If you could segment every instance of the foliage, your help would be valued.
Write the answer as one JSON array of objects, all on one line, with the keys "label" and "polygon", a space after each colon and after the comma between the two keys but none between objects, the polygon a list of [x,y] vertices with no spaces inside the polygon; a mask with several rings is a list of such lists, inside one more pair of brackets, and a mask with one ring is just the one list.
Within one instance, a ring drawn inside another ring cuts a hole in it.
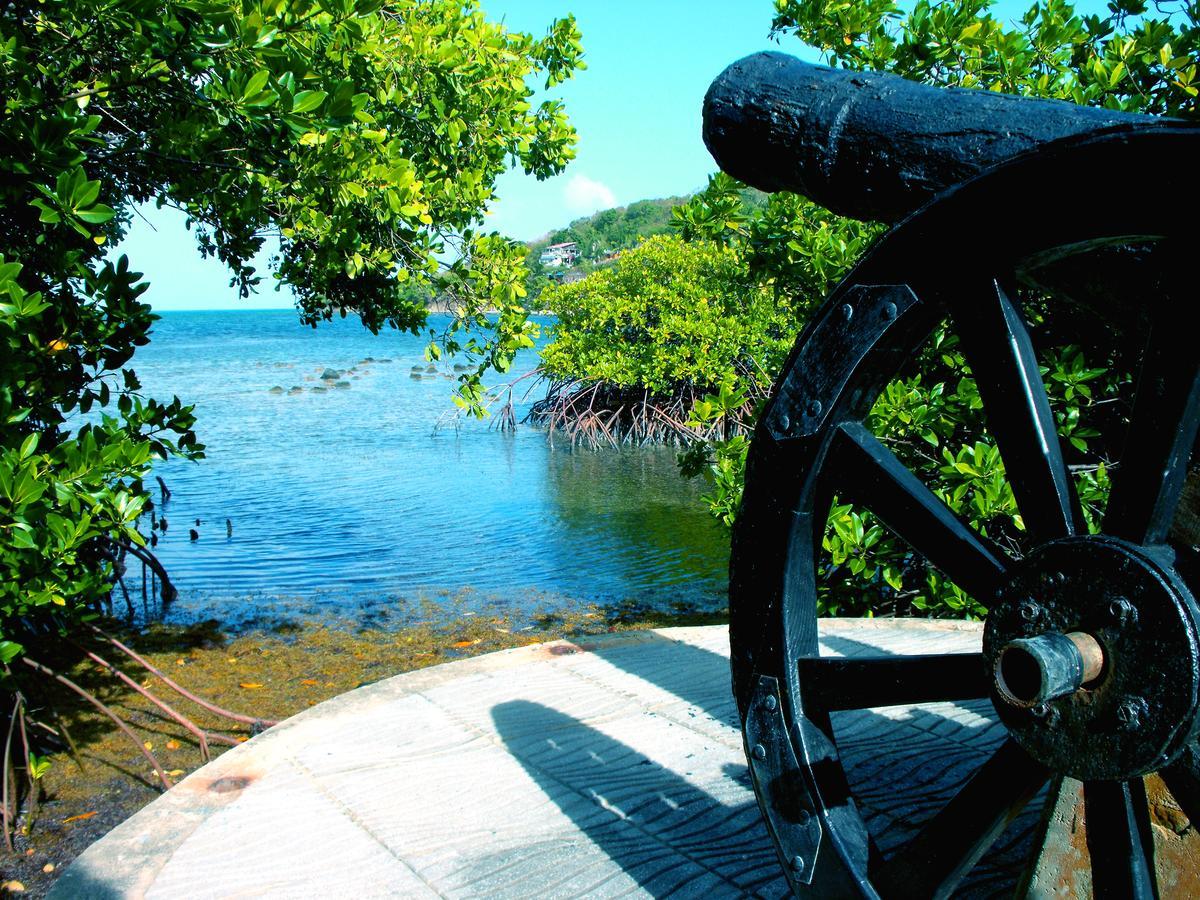
[{"label": "foliage", "polygon": [[786,308],[777,307],[768,291],[748,280],[735,252],[711,242],[685,242],[676,236],[664,235],[651,238],[622,256],[617,264],[577,283],[553,287],[546,293],[548,309],[558,316],[553,341],[543,351],[543,367],[551,377],[576,376],[626,386],[640,386],[663,395],[687,383],[715,389],[731,371],[741,380],[762,387],[763,372],[777,368],[789,345],[794,320]]},{"label": "foliage", "polygon": [[[848,68],[885,70],[932,84],[984,88],[1140,112],[1195,117],[1200,40],[1196,2],[1159,4],[1170,13],[1155,19],[1138,0],[1111,3],[1108,17],[1078,17],[1070,5],[1056,0],[1034,4],[1016,26],[1007,26],[990,15],[991,0],[920,1],[907,13],[886,0],[849,4],[828,0],[776,0],[775,34],[791,33],[823,51],[826,62]],[[916,361],[882,393],[868,419],[870,428],[963,519],[1001,545],[1019,552],[1024,529],[997,449],[982,422],[979,392],[952,335],[940,328]],[[719,175],[707,192],[675,212],[683,234],[691,239],[717,241],[739,250],[761,283],[771,283],[800,310],[811,309],[854,263],[881,228],[838,218],[799,198],[773,195],[765,213],[748,222],[737,215],[732,199],[733,183],[722,186]],[[835,500],[823,542],[818,601],[824,614],[860,615],[881,612],[982,616],[987,608],[928,567],[869,513]],[[1049,339],[1068,312],[1026,295],[1026,310],[1043,345],[1042,370],[1089,526],[1094,530],[1108,493],[1107,464],[1121,450],[1117,438],[1123,407],[1112,402],[1128,384],[1127,366],[1100,347]],[[685,475],[704,470],[715,487],[708,498],[713,514],[729,525],[740,501],[746,451],[743,441],[715,440],[693,448],[681,459]]]},{"label": "foliage", "polygon": [[0,77],[4,84],[0,169],[0,642],[0,656],[17,654],[13,631],[48,609],[68,618],[92,608],[112,586],[114,545],[142,541],[133,525],[148,499],[142,484],[152,460],[171,454],[200,457],[191,407],[145,398],[129,362],[155,320],[141,297],[146,287],[125,260],[105,257],[142,203],[174,206],[186,213],[201,253],[222,259],[243,296],[262,282],[250,261],[270,236],[279,240],[273,276],[294,289],[303,320],[311,324],[353,311],[370,328],[420,329],[425,319],[422,285],[455,297],[459,328],[490,328],[489,336],[449,334],[448,347],[470,353],[480,367],[468,375],[459,401],[477,408],[479,373],[488,365],[505,369],[518,348],[533,343],[523,304],[523,247],[476,229],[497,177],[512,161],[537,178],[558,173],[572,156],[575,136],[557,99],[531,105],[533,75],[553,88],[582,64],[579,36],[571,17],[555,22],[540,40],[490,23],[472,0],[74,0],[8,3],[0,13]]},{"label": "foliage", "polygon": [[1111,0],[1107,15],[1078,16],[1073,5],[1065,0],[1045,0],[1032,4],[1016,24],[1007,24],[991,15],[992,0],[919,0],[908,14],[889,0],[868,0],[850,5],[837,0],[775,0],[774,33],[788,33],[821,50],[827,62],[845,68],[890,71],[907,78],[938,85],[983,88],[1010,93],[1067,100],[1084,105],[1195,118],[1200,87],[1200,5],[1194,0],[1163,0],[1153,5],[1158,16],[1146,14],[1151,5],[1143,0]]},{"label": "foliage", "polygon": [[[553,231],[543,239],[530,243],[527,264],[530,274],[527,284],[530,296],[534,297],[552,283],[557,272],[547,270],[540,262],[540,253],[549,245],[566,242],[576,242],[579,250],[579,260],[575,267],[586,276],[600,265],[610,264],[609,256],[635,247],[644,239],[655,235],[670,233],[675,225],[675,211],[689,198],[683,197],[640,200],[626,206],[601,211],[574,221],[564,228]],[[738,200],[741,211],[746,212],[766,203],[766,194],[741,185]]]}]

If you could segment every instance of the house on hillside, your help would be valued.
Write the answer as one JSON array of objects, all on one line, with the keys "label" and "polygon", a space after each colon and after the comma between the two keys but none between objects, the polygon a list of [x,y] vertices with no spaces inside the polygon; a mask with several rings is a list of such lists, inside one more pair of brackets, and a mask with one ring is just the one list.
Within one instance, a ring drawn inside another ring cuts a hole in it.
[{"label": "house on hillside", "polygon": [[568,267],[574,265],[579,256],[579,250],[576,242],[566,242],[551,245],[543,249],[539,258],[541,264],[546,267]]}]

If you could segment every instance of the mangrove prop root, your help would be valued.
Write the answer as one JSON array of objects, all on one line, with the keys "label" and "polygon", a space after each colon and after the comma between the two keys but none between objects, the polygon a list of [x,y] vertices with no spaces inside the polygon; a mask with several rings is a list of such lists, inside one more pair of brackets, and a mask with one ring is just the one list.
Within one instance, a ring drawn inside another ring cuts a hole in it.
[{"label": "mangrove prop root", "polygon": [[66,723],[55,709],[51,706],[50,711],[58,727],[58,732],[65,741],[76,764],[82,773],[86,770],[77,745]]},{"label": "mangrove prop root", "polygon": [[[544,397],[531,405],[524,421],[546,427],[552,436],[557,432],[569,438],[573,447],[581,444],[593,448],[605,445],[618,447],[622,444],[643,445],[649,443],[688,444],[696,440],[726,439],[751,431],[755,403],[767,394],[761,390],[754,392],[743,407],[710,424],[696,425],[689,423],[693,406],[709,391],[693,385],[685,385],[668,394],[654,394],[646,388],[622,386],[567,378],[550,382]],[[756,379],[748,378],[747,383],[754,384]]]},{"label": "mangrove prop root", "polygon": [[243,715],[226,710],[195,695],[172,680],[150,662],[120,641],[93,625],[92,630],[161,680],[174,691],[214,714],[228,719],[265,729],[277,725],[278,721]]},{"label": "mangrove prop root", "polygon": [[125,541],[121,541],[118,546],[125,551],[138,559],[151,570],[153,591],[154,578],[156,574],[162,585],[160,595],[163,602],[168,603],[174,600],[178,596],[178,592],[172,583],[165,568],[152,552]]},{"label": "mangrove prop root", "polygon": [[155,756],[135,734],[123,719],[93,695],[64,676],[35,661],[27,656],[23,656],[22,661],[33,669],[51,677],[84,699],[103,713],[132,741],[154,769],[165,790],[169,790],[173,785],[171,781]]},{"label": "mangrove prop root", "polygon": [[2,786],[0,790],[0,803],[2,803],[2,823],[6,848],[10,852],[14,851],[12,839],[12,827],[13,817],[10,811],[10,786],[12,782],[10,775],[11,770],[10,761],[12,741],[17,718],[22,712],[22,699],[19,694],[15,699],[14,704],[10,717],[8,730],[4,746]]},{"label": "mangrove prop root", "polygon": [[183,727],[197,739],[202,759],[206,762],[212,757],[208,745],[210,740],[235,746],[240,742],[222,735],[209,733],[142,686],[124,672],[92,651],[81,648],[90,659],[122,681],[122,682],[152,703],[177,723]]}]

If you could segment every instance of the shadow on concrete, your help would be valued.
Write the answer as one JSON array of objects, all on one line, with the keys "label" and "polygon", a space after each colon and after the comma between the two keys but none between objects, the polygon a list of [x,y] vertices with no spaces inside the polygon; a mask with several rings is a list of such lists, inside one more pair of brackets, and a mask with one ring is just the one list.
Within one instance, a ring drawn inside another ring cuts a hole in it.
[{"label": "shadow on concrete", "polygon": [[[536,782],[584,832],[648,892],[658,897],[665,884],[662,868],[679,853],[693,862],[678,871],[712,872],[744,892],[786,891],[771,844],[753,802],[730,810],[679,776],[642,757],[631,770],[636,751],[574,719],[539,704],[521,701],[497,706],[492,713],[500,736]],[[947,706],[915,706],[894,717],[868,709],[834,714],[842,759],[856,800],[877,843],[888,854],[917,834],[999,746],[1005,735],[986,699]],[[740,731],[731,691],[727,657],[655,634],[642,642],[605,646],[603,641],[586,648],[625,672],[658,686]],[[1021,869],[1040,815],[1040,798],[1029,805],[967,877],[954,896],[986,898],[1011,891]],[[836,634],[822,637],[823,647],[848,657],[883,653],[879,647]],[[664,798],[694,811],[688,827],[675,826],[673,813],[663,812]],[[745,767],[727,767],[727,777],[750,786]],[[673,644],[669,654],[655,643]],[[726,856],[731,847],[739,865]]]},{"label": "shadow on concrete", "polygon": [[115,889],[112,885],[77,865],[73,865],[64,871],[47,895],[48,900],[123,900],[129,896],[128,892]]},{"label": "shadow on concrete", "polygon": [[[494,723],[508,750],[559,809],[627,875],[651,896],[787,896],[787,889],[770,840],[753,798],[729,807],[673,771],[668,770],[627,745],[551,708],[529,701],[511,701],[492,709]],[[740,782],[744,774],[733,773]]]},{"label": "shadow on concrete", "polygon": [[[590,645],[586,639],[579,640],[580,645],[612,665],[648,683],[655,685],[692,705],[740,730],[733,702],[729,660],[726,656],[652,632],[642,632],[635,643],[611,643],[600,641]],[[668,644],[671,648],[669,653],[662,652]]]}]

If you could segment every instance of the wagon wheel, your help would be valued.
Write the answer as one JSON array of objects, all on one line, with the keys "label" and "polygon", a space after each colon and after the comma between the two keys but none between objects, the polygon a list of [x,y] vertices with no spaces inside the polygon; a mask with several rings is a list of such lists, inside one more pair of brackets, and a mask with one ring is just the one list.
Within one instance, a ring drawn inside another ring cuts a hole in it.
[{"label": "wagon wheel", "polygon": [[[752,442],[731,567],[731,647],[734,685],[756,793],[793,889],[816,896],[946,897],[1043,786],[1068,778],[1083,781],[1094,896],[1147,898],[1159,895],[1143,775],[1160,772],[1187,818],[1200,824],[1198,609],[1194,597],[1197,551],[1168,537],[1200,419],[1200,342],[1189,327],[1200,290],[1185,278],[1183,247],[1195,254],[1200,188],[1191,172],[1200,156],[1200,128],[1184,126],[1065,142],[996,168],[945,193],[892,231],[833,293],[800,336]],[[1099,534],[1087,534],[1014,284],[1032,267],[1104,244],[1153,246],[1142,293],[1124,300],[1150,322],[1128,432]],[[817,640],[816,565],[832,495],[870,510],[918,554],[988,609],[982,654],[822,659]],[[986,426],[998,445],[1029,539],[1019,557],[964,525],[863,423],[882,390],[942,321],[957,335],[980,389]],[[1006,740],[912,840],[886,857],[875,848],[848,785],[831,720],[833,711],[989,697],[1008,732]],[[1154,193],[1128,190],[1118,205],[1093,187],[1127,176],[1154,182]]]}]

